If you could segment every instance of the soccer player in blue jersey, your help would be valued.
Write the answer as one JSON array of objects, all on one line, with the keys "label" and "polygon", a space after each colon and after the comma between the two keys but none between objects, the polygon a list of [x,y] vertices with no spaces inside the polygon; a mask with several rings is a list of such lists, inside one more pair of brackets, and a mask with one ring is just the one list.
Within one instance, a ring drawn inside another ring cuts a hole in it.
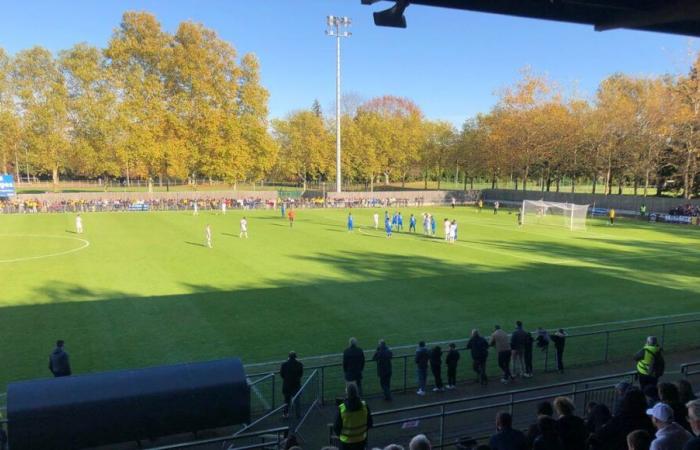
[{"label": "soccer player in blue jersey", "polygon": [[409,232],[416,232],[416,217],[412,214],[411,213],[409,220]]},{"label": "soccer player in blue jersey", "polygon": [[387,238],[391,238],[392,234],[392,226],[389,220],[388,215],[385,219],[385,229],[387,236]]},{"label": "soccer player in blue jersey", "polygon": [[353,231],[353,218],[351,213],[348,214],[347,225],[348,231],[351,232]]},{"label": "soccer player in blue jersey", "polygon": [[397,231],[402,231],[403,227],[403,218],[400,212],[399,212],[397,216]]},{"label": "soccer player in blue jersey", "polygon": [[429,214],[430,221],[431,233],[434,237],[436,233],[436,222],[434,216],[430,215]]}]

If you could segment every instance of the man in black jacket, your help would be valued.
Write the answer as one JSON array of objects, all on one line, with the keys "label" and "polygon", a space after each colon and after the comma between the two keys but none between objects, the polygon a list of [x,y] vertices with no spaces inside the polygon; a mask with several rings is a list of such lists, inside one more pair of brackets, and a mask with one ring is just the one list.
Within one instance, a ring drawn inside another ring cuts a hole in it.
[{"label": "man in black jacket", "polygon": [[473,362],[473,369],[477,375],[476,381],[482,385],[486,385],[488,381],[486,374],[486,362],[488,355],[488,351],[489,345],[486,339],[481,336],[480,335],[477,329],[473,329],[471,333],[471,337],[467,344],[467,349],[471,351],[471,355]]},{"label": "man in black jacket", "polygon": [[360,397],[362,394],[361,383],[362,377],[362,373],[365,363],[365,358],[363,350],[358,347],[356,338],[352,337],[349,341],[349,347],[344,350],[343,357],[343,366],[344,376],[346,383],[354,382],[357,386]]},{"label": "man in black jacket", "polygon": [[448,380],[447,389],[455,389],[456,385],[456,379],[457,367],[460,356],[459,352],[456,348],[456,344],[452,343],[449,346],[449,350],[446,357],[445,361],[447,368],[448,376]]},{"label": "man in black jacket", "polygon": [[[301,381],[303,374],[303,364],[297,360],[297,356],[295,352],[291,351],[288,356],[288,360],[283,363],[280,368],[280,375],[283,380],[282,392],[283,392],[285,404],[284,413],[285,418],[287,416],[291,401],[301,387]],[[297,407],[297,414],[299,414],[299,410]]]},{"label": "man in black jacket", "polygon": [[377,362],[377,372],[385,401],[392,401],[390,384],[392,373],[392,361],[393,353],[388,347],[383,339],[381,339],[372,359]]},{"label": "man in black jacket", "polygon": [[50,355],[48,367],[55,377],[69,376],[72,374],[69,357],[68,353],[64,350],[64,341],[59,339],[56,343],[56,347]]},{"label": "man in black jacket", "polygon": [[525,349],[527,345],[528,336],[529,334],[523,329],[523,325],[521,321],[516,321],[516,328],[511,335],[510,344],[512,350],[513,370],[514,376],[520,376],[527,377],[531,376],[527,372],[525,365]]},{"label": "man in black jacket", "polygon": [[428,364],[430,357],[429,353],[427,349],[424,341],[420,341],[415,356],[415,361],[417,368],[417,379],[418,387],[417,394],[422,396],[425,395],[426,382],[427,378],[427,372]]},{"label": "man in black jacket", "polygon": [[564,373],[563,356],[567,334],[563,329],[560,329],[550,337],[551,341],[554,343],[556,352],[556,359],[557,369],[560,373]]},{"label": "man in black jacket", "polygon": [[430,365],[431,369],[434,379],[435,383],[435,387],[433,389],[434,392],[440,392],[444,391],[444,387],[441,375],[442,355],[442,351],[440,346],[436,345],[430,352]]}]

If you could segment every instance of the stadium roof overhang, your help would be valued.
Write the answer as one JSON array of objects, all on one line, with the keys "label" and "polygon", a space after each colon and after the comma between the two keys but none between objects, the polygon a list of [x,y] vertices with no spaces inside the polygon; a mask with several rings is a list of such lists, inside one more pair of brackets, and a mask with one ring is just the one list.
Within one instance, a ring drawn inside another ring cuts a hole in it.
[{"label": "stadium roof overhang", "polygon": [[[593,25],[596,31],[603,31],[615,29],[634,29],[700,37],[700,0],[389,0],[394,2],[394,7],[374,13],[375,25],[405,28],[407,23],[403,12],[411,4],[475,11],[582,24]],[[360,0],[367,5],[376,3],[383,0]]]}]

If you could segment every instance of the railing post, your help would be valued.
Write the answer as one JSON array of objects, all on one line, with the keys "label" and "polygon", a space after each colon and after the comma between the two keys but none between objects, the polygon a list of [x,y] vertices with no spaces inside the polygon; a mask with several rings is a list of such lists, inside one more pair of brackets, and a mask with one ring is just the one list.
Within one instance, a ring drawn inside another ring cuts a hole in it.
[{"label": "railing post", "polygon": [[441,405],[440,427],[440,433],[439,442],[440,448],[442,448],[444,441],[444,432],[445,406]]},{"label": "railing post", "polygon": [[545,348],[544,365],[544,372],[546,373],[548,368],[549,350],[549,344],[547,344]]},{"label": "railing post", "polygon": [[275,374],[273,371],[272,376],[272,410],[276,409],[275,408],[276,398],[276,389]]},{"label": "railing post", "polygon": [[509,396],[509,412],[511,415],[511,416],[513,415],[514,403],[514,395],[511,393]]},{"label": "railing post", "polygon": [[407,374],[408,358],[406,355],[402,358],[404,359],[403,369],[403,393],[405,394],[407,391]]},{"label": "railing post", "polygon": [[604,361],[605,362],[607,363],[609,360],[609,344],[610,332],[606,330],[605,337],[606,335],[605,342]]},{"label": "railing post", "polygon": [[662,348],[663,348],[665,339],[666,324],[662,324],[661,329],[661,336],[660,343]]},{"label": "railing post", "polygon": [[320,381],[320,388],[321,392],[320,393],[320,397],[321,405],[325,405],[325,366],[321,366]]},{"label": "railing post", "polygon": [[576,401],[577,383],[574,382],[573,385],[572,400],[574,403],[574,405]]}]

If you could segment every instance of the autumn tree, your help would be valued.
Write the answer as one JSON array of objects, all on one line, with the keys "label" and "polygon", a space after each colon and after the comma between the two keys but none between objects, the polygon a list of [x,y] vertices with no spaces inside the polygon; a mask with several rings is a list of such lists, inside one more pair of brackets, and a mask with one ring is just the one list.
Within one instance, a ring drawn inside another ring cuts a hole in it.
[{"label": "autumn tree", "polygon": [[58,186],[59,175],[66,167],[71,149],[69,137],[68,96],[64,78],[56,61],[49,51],[41,47],[36,47],[18,53],[14,61],[14,68],[12,76],[22,124],[23,142],[34,165],[42,172],[51,174],[55,190]]}]

